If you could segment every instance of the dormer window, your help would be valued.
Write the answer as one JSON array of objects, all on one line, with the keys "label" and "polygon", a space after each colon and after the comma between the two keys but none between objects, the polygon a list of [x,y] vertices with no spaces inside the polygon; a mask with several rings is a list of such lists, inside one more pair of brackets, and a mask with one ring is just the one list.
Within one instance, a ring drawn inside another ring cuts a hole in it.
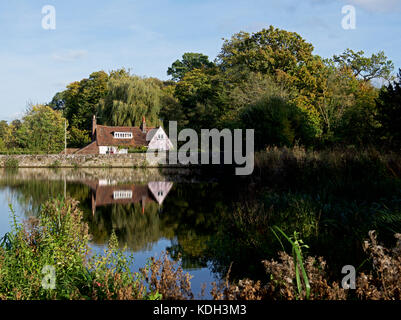
[{"label": "dormer window", "polygon": [[114,138],[119,139],[132,139],[133,137],[132,132],[114,132]]},{"label": "dormer window", "polygon": [[113,199],[116,200],[131,199],[133,195],[133,192],[130,190],[118,190],[113,192]]}]

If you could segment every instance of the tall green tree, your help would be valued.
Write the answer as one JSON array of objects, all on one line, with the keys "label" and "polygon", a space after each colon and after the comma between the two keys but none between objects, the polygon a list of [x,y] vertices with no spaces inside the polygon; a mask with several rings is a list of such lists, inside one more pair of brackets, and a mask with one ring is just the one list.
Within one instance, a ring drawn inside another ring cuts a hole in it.
[{"label": "tall green tree", "polygon": [[60,111],[56,111],[48,106],[40,105],[34,105],[29,108],[23,119],[21,126],[17,132],[17,137],[20,147],[33,151],[40,151],[48,153],[58,153],[64,149],[65,119]]},{"label": "tall green tree", "polygon": [[309,127],[306,115],[292,103],[287,101],[283,98],[275,96],[267,96],[243,109],[240,115],[243,124],[245,128],[253,128],[255,131],[255,149],[260,150],[270,145],[283,146],[291,146],[295,143],[310,144],[313,137],[313,129]]},{"label": "tall green tree", "polygon": [[49,104],[54,110],[61,110],[71,126],[88,133],[91,131],[92,123],[92,116],[95,114],[97,105],[102,98],[104,98],[107,92],[107,84],[109,79],[109,75],[103,71],[93,73],[87,78],[72,83],[68,85],[65,91],[57,93]]},{"label": "tall green tree", "polygon": [[181,60],[177,60],[173,63],[171,67],[168,68],[167,73],[173,80],[177,81],[182,79],[186,73],[195,69],[205,69],[213,67],[214,63],[209,61],[208,56],[200,53],[184,53]]},{"label": "tall green tree", "polygon": [[250,34],[246,32],[237,33],[228,40],[225,40],[217,61],[218,65],[225,75],[227,83],[234,87],[240,83],[246,81],[251,73],[258,73],[272,76],[276,82],[284,86],[291,94],[291,100],[295,105],[308,115],[309,121],[315,128],[316,136],[320,135],[322,131],[321,118],[319,111],[318,104],[324,90],[325,83],[323,75],[323,71],[326,67],[322,59],[318,56],[313,54],[313,46],[296,33],[283,30],[270,26],[269,28]]},{"label": "tall green tree", "polygon": [[16,138],[16,133],[19,129],[21,126],[21,122],[19,119],[15,119],[17,120],[13,120],[9,125],[6,120],[0,121],[0,138],[2,142],[1,147],[1,149],[19,148],[18,142]]},{"label": "tall green tree", "polygon": [[161,98],[163,94],[159,84],[155,79],[142,78],[137,76],[126,75],[119,77],[113,77],[109,79],[107,86],[107,93],[104,98],[100,99],[97,108],[98,115],[101,122],[108,125],[131,126],[139,126],[144,115],[146,118],[147,125],[159,125],[159,113],[161,106]]},{"label": "tall green tree", "polygon": [[207,70],[203,69],[194,69],[186,74],[181,81],[179,81],[175,87],[174,95],[180,102],[185,121],[193,129],[198,130],[205,128],[221,127],[221,120],[226,112],[227,113],[230,107],[228,104],[228,93],[224,84],[224,78],[214,69]]},{"label": "tall green tree", "polygon": [[371,55],[371,57],[364,57],[364,51],[355,52],[349,48],[340,55],[334,55],[332,59],[342,67],[347,67],[351,69],[356,77],[363,79],[365,81],[369,81],[375,79],[382,78],[386,80],[391,80],[391,74],[394,68],[393,62],[386,57],[383,51]]}]

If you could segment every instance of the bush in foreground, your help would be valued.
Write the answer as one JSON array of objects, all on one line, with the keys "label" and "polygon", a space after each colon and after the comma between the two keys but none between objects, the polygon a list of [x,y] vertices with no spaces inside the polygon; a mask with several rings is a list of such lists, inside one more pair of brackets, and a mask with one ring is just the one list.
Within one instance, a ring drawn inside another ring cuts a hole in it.
[{"label": "bush in foreground", "polygon": [[[160,299],[164,293],[164,298],[183,298],[179,285],[189,283],[189,276],[183,274],[182,269],[172,262],[166,263],[167,259],[165,255],[158,260],[154,260],[139,272],[132,272],[132,257],[126,255],[123,250],[118,249],[118,242],[116,236],[112,234],[108,247],[102,255],[92,255],[89,244],[90,238],[87,224],[83,222],[83,213],[79,210],[77,201],[70,199],[66,201],[52,200],[43,205],[39,218],[31,218],[21,224],[17,222],[13,212],[12,231],[4,236],[0,241],[0,299],[10,299],[14,300],[25,299],[31,300],[44,299]],[[172,290],[174,282],[179,289]],[[56,271],[52,280],[52,270]]]}]

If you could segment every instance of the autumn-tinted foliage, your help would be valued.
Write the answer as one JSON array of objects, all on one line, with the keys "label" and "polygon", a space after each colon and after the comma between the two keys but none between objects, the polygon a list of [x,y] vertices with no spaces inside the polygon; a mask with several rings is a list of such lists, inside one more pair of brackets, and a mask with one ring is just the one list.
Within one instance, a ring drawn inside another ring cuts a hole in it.
[{"label": "autumn-tinted foliage", "polygon": [[[251,33],[240,31],[224,41],[220,52],[212,63],[205,54],[186,52],[166,70],[172,80],[164,81],[154,78],[140,77],[123,68],[109,72],[99,71],[91,73],[89,77],[69,84],[64,91],[56,93],[49,106],[63,115],[68,121],[68,146],[79,148],[90,142],[90,133],[93,113],[97,115],[99,124],[118,125],[138,125],[144,115],[150,125],[168,125],[169,121],[177,121],[179,130],[186,127],[197,130],[216,128],[242,128],[255,129],[256,147],[260,149],[272,144],[292,146],[296,143],[315,148],[352,145],[360,147],[371,145],[394,148],[400,145],[399,81],[381,90],[374,85],[384,79],[391,80],[394,64],[380,51],[366,57],[363,51],[354,51],[349,48],[329,59],[325,59],[315,54],[313,45],[296,32],[291,32],[270,26],[257,32]],[[12,138],[19,123],[6,124],[0,122],[0,149],[27,147]],[[271,101],[282,101],[279,106]]]}]

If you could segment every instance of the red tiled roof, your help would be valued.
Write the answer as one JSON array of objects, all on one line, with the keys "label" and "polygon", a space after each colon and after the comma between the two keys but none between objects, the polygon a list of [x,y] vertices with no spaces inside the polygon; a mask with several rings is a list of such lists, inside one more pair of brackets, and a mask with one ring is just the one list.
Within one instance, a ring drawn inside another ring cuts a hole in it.
[{"label": "red tiled roof", "polygon": [[[96,142],[98,146],[119,146],[134,147],[147,146],[150,141],[146,141],[146,136],[148,132],[154,128],[148,127],[145,133],[138,127],[109,126],[97,125],[96,128]],[[113,135],[115,132],[131,132],[133,137],[132,139],[115,139]]]},{"label": "red tiled roof", "polygon": [[93,142],[92,142],[83,148],[75,152],[75,154],[95,154],[99,152],[98,150],[99,150],[97,146],[95,141]]}]

